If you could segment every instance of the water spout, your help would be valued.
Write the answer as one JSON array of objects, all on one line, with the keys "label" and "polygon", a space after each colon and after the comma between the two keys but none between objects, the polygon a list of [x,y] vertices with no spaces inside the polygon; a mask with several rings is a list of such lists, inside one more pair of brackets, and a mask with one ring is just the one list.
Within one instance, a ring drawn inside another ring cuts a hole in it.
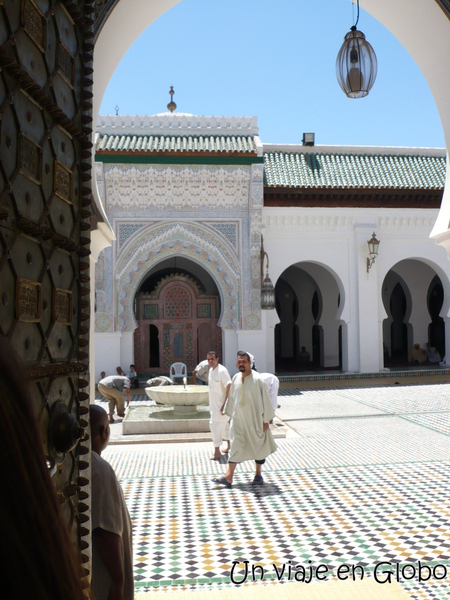
[{"label": "water spout", "polygon": [[184,377],[183,378],[184,389],[186,389],[187,379],[188,378]]}]

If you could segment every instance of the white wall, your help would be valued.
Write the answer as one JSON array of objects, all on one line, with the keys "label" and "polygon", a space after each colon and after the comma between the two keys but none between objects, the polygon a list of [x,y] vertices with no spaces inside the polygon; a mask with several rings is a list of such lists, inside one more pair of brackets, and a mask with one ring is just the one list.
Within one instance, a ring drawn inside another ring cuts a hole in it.
[{"label": "white wall", "polygon": [[116,374],[116,369],[119,365],[125,370],[127,365],[121,364],[121,343],[122,333],[95,333],[95,383],[99,380],[101,371],[105,371],[107,376]]}]

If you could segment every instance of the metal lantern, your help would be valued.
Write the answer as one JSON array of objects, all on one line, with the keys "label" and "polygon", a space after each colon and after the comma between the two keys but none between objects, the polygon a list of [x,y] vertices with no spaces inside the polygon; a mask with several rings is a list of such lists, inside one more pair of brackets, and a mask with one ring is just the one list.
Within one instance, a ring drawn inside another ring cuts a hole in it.
[{"label": "metal lantern", "polygon": [[372,237],[368,242],[369,256],[367,259],[367,273],[368,273],[372,265],[373,265],[378,254],[378,250],[380,242],[376,237],[375,233],[374,231]]},{"label": "metal lantern", "polygon": [[[269,268],[269,258],[267,253],[264,249],[264,244],[263,237],[261,234],[261,250],[260,254],[261,264],[261,310],[275,310],[275,290],[273,285],[270,279],[268,270]],[[264,268],[264,259],[266,259],[266,273],[265,278],[263,278]]]},{"label": "metal lantern", "polygon": [[368,243],[369,253],[370,256],[374,256],[378,255],[378,250],[380,242],[381,241],[377,240],[375,232],[373,232],[371,239],[366,243]]},{"label": "metal lantern", "polygon": [[273,285],[267,273],[261,288],[261,310],[271,310],[275,309],[275,290]]},{"label": "metal lantern", "polygon": [[341,88],[347,97],[355,99],[367,96],[375,81],[377,73],[377,61],[375,53],[371,45],[367,42],[363,33],[357,30],[357,26],[359,19],[359,0],[357,0],[357,18],[349,33],[345,36],[343,45],[341,47],[336,60],[336,73],[338,82]]},{"label": "metal lantern", "polygon": [[375,81],[377,73],[377,61],[375,53],[371,45],[366,40],[364,34],[353,26],[350,31],[344,38],[344,42],[338,54],[336,61],[336,73],[338,82],[341,88],[347,97],[356,99],[367,96]]}]

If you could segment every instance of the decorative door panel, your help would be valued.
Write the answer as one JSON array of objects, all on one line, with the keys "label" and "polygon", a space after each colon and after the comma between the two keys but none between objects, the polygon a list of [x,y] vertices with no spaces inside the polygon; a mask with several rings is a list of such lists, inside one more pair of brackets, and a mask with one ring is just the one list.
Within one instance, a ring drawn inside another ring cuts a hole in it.
[{"label": "decorative door panel", "polygon": [[[219,304],[219,297],[203,294],[195,281],[187,275],[179,274],[168,276],[159,282],[154,291],[137,295],[137,319],[138,327],[135,331],[135,354],[134,361],[138,372],[156,374],[168,374],[170,366],[173,362],[183,362],[187,365],[188,371],[192,371],[198,363],[206,357],[206,353],[211,349],[221,353],[221,340],[220,329],[217,325],[218,319],[217,308]],[[159,342],[159,367],[154,366],[155,359],[150,359],[151,347],[155,342]],[[151,335],[151,327],[155,328]]]},{"label": "decorative door panel", "polygon": [[171,350],[170,357],[171,363],[176,362],[186,362],[186,330],[176,328],[170,331],[170,346]]},{"label": "decorative door panel", "polygon": [[198,357],[207,356],[207,353],[211,350],[216,348],[213,345],[213,339],[212,330],[210,325],[206,323],[202,323],[199,327],[197,333],[197,337]]},{"label": "decorative door panel", "polygon": [[88,576],[90,563],[89,474],[90,447],[87,436],[78,443],[76,438],[64,448],[52,438],[59,414],[68,413],[80,423],[79,436],[88,425],[89,345],[89,260],[91,201],[91,138],[93,23],[94,2],[50,0],[13,0],[0,5],[0,332],[23,360],[32,389],[32,396],[45,450],[59,465],[53,479],[66,520],[82,552],[84,574]]}]

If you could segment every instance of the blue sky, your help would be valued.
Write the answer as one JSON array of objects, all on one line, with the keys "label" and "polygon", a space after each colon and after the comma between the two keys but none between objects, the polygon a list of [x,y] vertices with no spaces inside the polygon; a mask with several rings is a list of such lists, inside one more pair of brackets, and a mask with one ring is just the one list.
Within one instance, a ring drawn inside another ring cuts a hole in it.
[{"label": "blue sky", "polygon": [[116,104],[120,114],[153,114],[166,111],[170,85],[174,86],[177,111],[203,115],[257,116],[261,140],[266,143],[301,143],[303,132],[315,132],[316,144],[444,147],[444,137],[438,113],[426,81],[411,57],[392,34],[363,10],[363,0],[358,26],[375,50],[378,61],[378,77],[372,90],[367,98],[356,100],[348,99],[339,88],[335,73],[336,57],[345,35],[353,24],[357,10],[349,0],[183,0],[150,26],[125,55],[113,76],[103,99],[100,114],[115,114]]}]

